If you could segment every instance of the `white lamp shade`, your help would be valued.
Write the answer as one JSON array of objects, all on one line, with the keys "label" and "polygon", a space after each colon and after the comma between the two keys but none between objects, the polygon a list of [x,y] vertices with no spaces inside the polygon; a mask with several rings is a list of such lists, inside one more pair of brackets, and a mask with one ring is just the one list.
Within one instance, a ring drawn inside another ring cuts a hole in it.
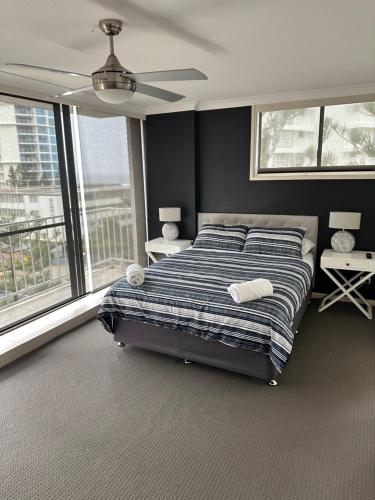
[{"label": "white lamp shade", "polygon": [[163,222],[176,222],[181,221],[181,209],[178,207],[166,207],[162,208],[159,208],[159,220]]},{"label": "white lamp shade", "polygon": [[329,225],[330,228],[341,229],[349,229],[356,230],[360,228],[361,213],[351,212],[330,212]]}]

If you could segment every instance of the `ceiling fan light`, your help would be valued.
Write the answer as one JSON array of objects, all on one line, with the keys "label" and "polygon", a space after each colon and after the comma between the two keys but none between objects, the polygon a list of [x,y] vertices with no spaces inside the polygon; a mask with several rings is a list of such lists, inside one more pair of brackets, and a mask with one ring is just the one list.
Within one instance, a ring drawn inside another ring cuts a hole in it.
[{"label": "ceiling fan light", "polygon": [[94,90],[98,98],[105,102],[112,104],[120,104],[129,100],[133,95],[136,89],[136,84],[134,79],[130,75],[126,74],[124,68],[115,71],[111,68],[103,67],[93,73],[92,78]]},{"label": "ceiling fan light", "polygon": [[107,103],[114,104],[120,104],[125,102],[129,100],[133,95],[133,91],[119,88],[112,88],[108,89],[104,89],[94,90],[98,98]]}]

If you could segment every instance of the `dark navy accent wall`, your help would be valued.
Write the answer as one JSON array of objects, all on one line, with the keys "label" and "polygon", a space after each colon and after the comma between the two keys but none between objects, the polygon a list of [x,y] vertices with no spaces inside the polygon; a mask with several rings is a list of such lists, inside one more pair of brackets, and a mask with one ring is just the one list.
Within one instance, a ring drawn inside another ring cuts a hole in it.
[{"label": "dark navy accent wall", "polygon": [[[181,151],[176,151],[177,156],[188,155],[189,160],[183,162],[184,173],[173,171],[166,189],[168,196],[176,197],[176,204],[181,190],[181,174],[186,183],[181,196],[181,204],[189,200],[189,207],[195,206],[197,212],[223,212],[315,215],[319,216],[319,229],[318,256],[324,248],[330,248],[330,238],[333,232],[328,227],[329,211],[362,211],[362,222],[360,231],[354,232],[357,242],[356,248],[375,250],[375,180],[361,180],[249,181],[251,108],[247,107],[236,108],[197,112],[194,119],[187,119],[187,113],[180,113],[147,117],[146,123],[151,119],[154,129],[158,128],[157,124],[168,122],[173,130],[170,137],[163,137],[163,143],[176,140],[177,130],[175,125],[178,119],[189,121],[189,134],[178,140],[181,145]],[[153,175],[157,177],[157,171],[167,168],[156,158],[152,158],[152,151],[160,156],[159,148],[153,137],[151,143],[152,147],[147,156],[153,161],[148,165],[156,170]],[[317,272],[316,291],[325,292],[332,289],[331,283],[322,272]],[[154,203],[153,190],[159,188],[160,182],[149,188],[149,206]],[[375,286],[373,285],[364,292],[375,297]],[[189,211],[187,223],[190,230],[193,225]],[[187,182],[190,176],[195,178],[195,183]],[[192,134],[190,127],[195,127]],[[193,191],[188,195],[188,188]],[[192,149],[188,154],[189,145]]]},{"label": "dark navy accent wall", "polygon": [[185,112],[148,116],[145,125],[146,185],[147,191],[147,210],[149,238],[155,238],[161,235],[162,224],[159,220],[158,208],[172,206],[182,207],[182,221],[179,225],[180,233],[179,237],[193,239],[196,233],[196,215],[197,209],[196,205],[195,144],[195,115],[193,111]]}]

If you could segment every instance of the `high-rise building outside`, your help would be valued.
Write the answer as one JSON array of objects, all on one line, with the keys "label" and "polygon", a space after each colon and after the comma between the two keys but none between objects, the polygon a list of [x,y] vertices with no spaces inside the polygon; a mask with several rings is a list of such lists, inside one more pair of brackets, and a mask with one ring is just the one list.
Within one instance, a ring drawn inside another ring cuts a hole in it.
[{"label": "high-rise building outside", "polygon": [[21,187],[26,188],[36,186],[54,186],[59,185],[59,173],[53,112],[47,108],[31,107],[5,103],[3,101],[0,105],[0,186]]}]

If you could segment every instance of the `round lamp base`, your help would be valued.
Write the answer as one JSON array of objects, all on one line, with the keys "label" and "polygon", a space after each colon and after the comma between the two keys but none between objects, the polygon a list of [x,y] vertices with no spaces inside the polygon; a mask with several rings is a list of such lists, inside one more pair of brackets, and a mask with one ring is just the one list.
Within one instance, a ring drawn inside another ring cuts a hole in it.
[{"label": "round lamp base", "polygon": [[338,231],[334,233],[331,239],[331,243],[332,249],[336,252],[343,253],[347,253],[352,251],[355,245],[355,238],[350,232],[342,230],[344,231]]},{"label": "round lamp base", "polygon": [[162,234],[164,238],[171,241],[177,239],[179,234],[178,226],[173,222],[168,222],[163,225],[162,230]]}]

